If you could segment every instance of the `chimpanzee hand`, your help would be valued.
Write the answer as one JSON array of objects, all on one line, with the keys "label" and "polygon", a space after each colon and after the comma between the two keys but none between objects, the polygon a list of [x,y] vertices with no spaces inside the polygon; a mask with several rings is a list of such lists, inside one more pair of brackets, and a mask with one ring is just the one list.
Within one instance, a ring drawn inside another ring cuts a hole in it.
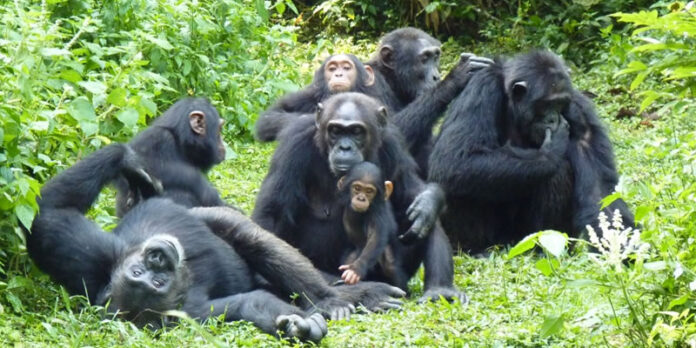
[{"label": "chimpanzee hand", "polygon": [[276,329],[283,331],[283,336],[290,338],[297,338],[304,341],[306,340],[314,342],[319,342],[327,333],[327,324],[323,316],[319,312],[303,318],[303,317],[297,314],[285,315],[281,315],[276,318]]},{"label": "chimpanzee hand", "polygon": [[471,73],[487,67],[494,63],[494,61],[488,58],[475,56],[473,53],[462,53],[460,56],[460,60],[458,63],[445,78],[445,81],[456,84],[460,90],[464,88],[468,82],[472,74]]},{"label": "chimpanzee hand", "polygon": [[425,292],[421,298],[419,298],[418,302],[421,303],[427,302],[439,299],[441,297],[450,302],[457,298],[460,304],[464,305],[469,302],[468,297],[462,292],[454,288],[450,287],[434,287],[425,291]]},{"label": "chimpanzee hand", "polygon": [[346,283],[344,284],[352,285],[357,283],[364,277],[366,272],[358,266],[354,264],[347,265],[343,265],[339,266],[339,270],[343,272],[340,278]]},{"label": "chimpanzee hand", "polygon": [[147,173],[140,157],[129,145],[124,144],[124,152],[121,164],[121,172],[128,182],[129,186],[129,191],[135,195],[137,199],[141,198],[146,199],[152,196],[158,195],[163,192],[163,187],[160,181]]},{"label": "chimpanzee hand", "polygon": [[328,297],[313,304],[313,311],[323,314],[324,317],[331,320],[346,320],[350,319],[351,314],[356,311],[355,306],[350,302],[344,299],[340,298],[332,297]]},{"label": "chimpanzee hand", "polygon": [[369,281],[363,281],[353,285],[341,285],[334,287],[338,291],[340,297],[361,306],[368,311],[375,312],[381,312],[393,309],[400,309],[403,303],[399,298],[403,298],[406,294],[403,290],[385,283]]},{"label": "chimpanzee hand", "polygon": [[413,222],[410,229],[398,237],[403,243],[410,243],[419,239],[425,238],[433,228],[444,206],[445,198],[445,194],[438,184],[433,183],[429,183],[424,191],[423,191],[416,197],[407,210],[408,219]]},{"label": "chimpanzee hand", "polygon": [[540,148],[540,150],[546,153],[554,154],[558,156],[562,156],[565,154],[569,141],[569,125],[567,121],[563,118],[561,118],[559,123],[555,130],[547,128],[545,134],[545,138]]}]

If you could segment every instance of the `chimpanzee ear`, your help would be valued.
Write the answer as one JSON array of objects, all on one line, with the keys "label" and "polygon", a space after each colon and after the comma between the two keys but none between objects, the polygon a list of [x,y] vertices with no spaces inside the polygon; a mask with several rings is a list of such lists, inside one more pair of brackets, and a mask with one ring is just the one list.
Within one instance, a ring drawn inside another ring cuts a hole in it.
[{"label": "chimpanzee ear", "polygon": [[384,182],[385,188],[385,200],[389,200],[390,197],[393,192],[393,183],[390,181],[386,181]]},{"label": "chimpanzee ear", "polygon": [[371,66],[367,65],[365,65],[366,75],[366,80],[363,84],[367,87],[373,86],[375,82],[375,78],[374,71]]},{"label": "chimpanzee ear", "polygon": [[324,109],[324,105],[321,103],[317,103],[315,118],[315,125],[317,129],[319,129],[321,114],[323,113]]},{"label": "chimpanzee ear", "polygon": [[394,68],[394,60],[393,47],[390,45],[382,45],[379,52],[380,59],[385,66],[393,70]]},{"label": "chimpanzee ear", "polygon": [[342,191],[344,186],[345,176],[341,176],[343,177],[340,177],[337,183],[337,187],[339,191]]},{"label": "chimpanzee ear", "polygon": [[512,96],[515,101],[521,100],[523,96],[524,97],[527,92],[527,82],[525,81],[519,81],[515,83],[514,83],[512,87]]},{"label": "chimpanzee ear", "polygon": [[387,122],[388,114],[386,107],[382,106],[381,105],[377,111],[378,121],[381,126],[385,126]]},{"label": "chimpanzee ear", "polygon": [[201,136],[205,136],[206,132],[206,127],[205,114],[201,111],[196,110],[189,113],[189,118],[190,126],[193,132]]}]

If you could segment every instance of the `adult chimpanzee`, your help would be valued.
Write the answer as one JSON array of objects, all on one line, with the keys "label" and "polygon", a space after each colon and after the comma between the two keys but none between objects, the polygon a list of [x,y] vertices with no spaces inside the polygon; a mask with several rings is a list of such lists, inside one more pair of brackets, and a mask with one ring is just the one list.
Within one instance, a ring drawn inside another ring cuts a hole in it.
[{"label": "adult chimpanzee", "polygon": [[[175,103],[146,129],[138,134],[129,144],[142,159],[147,172],[161,182],[162,194],[176,202],[187,207],[202,206],[222,206],[226,205],[217,191],[202,173],[225,159],[225,149],[221,134],[221,129],[223,122],[214,106],[206,98],[186,98]],[[140,192],[150,185],[129,185],[122,177],[114,182],[118,190],[117,201],[117,215],[122,216],[139,202],[156,192]]]},{"label": "adult chimpanzee", "polygon": [[279,132],[290,122],[303,115],[312,114],[316,111],[317,104],[328,98],[332,94],[349,91],[371,94],[371,87],[374,83],[374,73],[371,67],[365,65],[355,56],[351,54],[337,54],[327,58],[315,72],[312,83],[302,90],[285,96],[259,116],[255,126],[257,139],[264,142],[275,140]]},{"label": "adult chimpanzee", "polygon": [[323,317],[286,303],[268,290],[287,296],[292,293],[300,293],[299,303],[309,310],[311,306],[334,318],[342,318],[350,315],[354,303],[365,302],[374,309],[382,309],[400,305],[389,296],[403,294],[402,290],[377,283],[368,284],[357,290],[347,286],[331,288],[307,259],[280,239],[261,229],[244,216],[228,208],[197,208],[190,210],[167,199],[151,198],[139,204],[126,214],[112,233],[106,233],[84,216],[104,186],[121,174],[136,186],[151,181],[136,153],[126,145],[113,144],[95,152],[49,181],[42,189],[39,204],[40,209],[27,240],[29,254],[39,267],[73,294],[84,294],[94,304],[109,304],[109,309],[141,326],[158,326],[167,310],[180,309],[197,319],[224,314],[227,320],[249,320],[270,334],[282,329],[287,336],[317,341],[327,332]]},{"label": "adult chimpanzee", "polygon": [[[589,100],[573,88],[565,64],[550,52],[537,51],[515,57],[507,62],[498,61],[492,66],[474,75],[465,90],[452,104],[430,158],[429,179],[446,187],[448,211],[442,216],[442,223],[449,236],[463,249],[476,252],[494,244],[514,242],[528,234],[543,229],[557,229],[578,236],[588,224],[596,225],[600,199],[612,192],[618,180],[610,141]],[[633,219],[624,202],[619,200],[606,209],[619,209],[628,224],[633,224]]]},{"label": "adult chimpanzee", "polygon": [[339,270],[343,271],[341,278],[347,284],[354,284],[365,278],[368,272],[378,265],[388,281],[406,291],[408,278],[401,269],[400,250],[400,243],[396,237],[398,228],[389,199],[393,191],[393,182],[384,179],[380,169],[375,164],[368,162],[363,162],[353,166],[338,182],[338,188],[343,197],[344,210],[343,215],[343,225],[348,238],[355,249],[348,254],[343,260]]},{"label": "adult chimpanzee", "polygon": [[418,176],[416,163],[404,148],[400,133],[387,120],[386,109],[373,98],[357,93],[340,93],[330,98],[318,110],[315,120],[300,118],[282,132],[267,175],[260,190],[252,217],[257,223],[300,249],[320,270],[336,274],[344,252],[352,249],[343,228],[343,203],[336,189],[338,180],[355,164],[364,161],[375,163],[395,186],[391,201],[403,242],[412,242],[402,250],[403,272],[411,277],[423,261],[425,265],[425,298],[443,296],[447,298],[457,297],[464,301],[465,295],[453,288],[453,268],[451,247],[436,219],[442,208],[444,195],[437,185],[425,185]]},{"label": "adult chimpanzee", "polygon": [[441,50],[439,41],[421,30],[409,27],[395,30],[385,35],[381,40],[377,53],[366,65],[374,68],[375,82],[371,95],[382,101],[394,114],[392,118],[393,122],[402,132],[408,149],[417,161],[422,176],[427,175],[427,164],[432,145],[432,133],[434,125],[450,103],[465,87],[470,77],[471,72],[490,65],[492,61],[486,58],[477,57],[472,54],[462,54],[460,61],[444,79],[440,81],[439,62]]}]

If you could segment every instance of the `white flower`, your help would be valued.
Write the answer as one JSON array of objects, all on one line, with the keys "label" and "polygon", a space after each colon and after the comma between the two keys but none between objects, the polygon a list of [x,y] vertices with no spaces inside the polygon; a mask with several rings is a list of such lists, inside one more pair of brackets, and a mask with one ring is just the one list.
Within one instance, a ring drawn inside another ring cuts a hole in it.
[{"label": "white flower", "polygon": [[673,273],[674,279],[676,279],[680,277],[683,274],[684,270],[681,264],[679,263],[677,263]]},{"label": "white flower", "polygon": [[689,283],[689,289],[692,291],[696,291],[696,280],[695,280]]},{"label": "white flower", "polygon": [[[615,210],[610,224],[605,213],[600,211],[598,218],[599,221],[598,226],[602,233],[601,239],[597,233],[591,225],[586,225],[591,243],[599,252],[590,256],[595,261],[614,267],[617,272],[621,272],[622,268],[622,262],[627,259],[630,255],[635,255],[641,259],[645,256],[649,248],[649,244],[640,242],[640,231],[630,227],[625,227],[622,221],[622,217],[619,211]],[[677,277],[677,270],[675,270],[675,277]]]}]

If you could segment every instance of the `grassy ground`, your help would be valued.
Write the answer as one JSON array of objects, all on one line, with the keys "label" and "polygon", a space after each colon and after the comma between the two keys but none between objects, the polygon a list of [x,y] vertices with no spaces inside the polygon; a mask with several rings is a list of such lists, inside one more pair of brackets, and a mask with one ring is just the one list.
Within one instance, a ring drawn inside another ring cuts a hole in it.
[{"label": "grassy ground", "polygon": [[[602,276],[602,270],[581,250],[559,260],[552,275],[546,276],[536,267],[543,254],[529,254],[508,260],[505,249],[492,251],[485,259],[460,254],[455,257],[455,284],[469,295],[471,302],[467,306],[438,302],[420,305],[409,299],[402,311],[371,315],[356,315],[349,321],[330,323],[328,335],[320,346],[433,346],[475,347],[540,346],[576,347],[602,345],[631,346],[630,335],[636,324],[628,320],[633,309],[622,300],[620,289],[596,285],[592,280]],[[187,321],[175,327],[155,332],[137,330],[127,322],[103,319],[95,308],[83,306],[84,300],[77,297],[69,298],[62,289],[38,273],[11,278],[6,290],[7,305],[0,308],[0,346],[34,347],[39,346],[276,346],[298,343],[280,341],[261,332],[248,323],[224,323],[213,320],[201,325]],[[575,78],[576,85],[601,95],[595,100],[606,123],[610,126],[627,199],[632,208],[664,197],[645,189],[647,182],[680,170],[683,163],[669,155],[656,155],[654,148],[689,131],[694,126],[691,115],[665,115],[650,126],[639,126],[639,118],[615,120],[619,107],[636,103],[628,93],[615,96],[605,92],[614,86],[606,82],[607,71],[595,71]],[[209,175],[225,199],[234,203],[250,213],[275,145],[240,144],[232,146],[235,156],[213,170]],[[101,225],[113,225],[113,193],[104,195],[93,215]],[[422,292],[422,284],[419,276],[410,283],[414,298]],[[639,310],[648,313],[654,312],[657,305],[649,303]],[[652,275],[658,285],[665,277]],[[688,204],[689,197],[676,200]],[[679,221],[669,221],[678,227]]]}]

